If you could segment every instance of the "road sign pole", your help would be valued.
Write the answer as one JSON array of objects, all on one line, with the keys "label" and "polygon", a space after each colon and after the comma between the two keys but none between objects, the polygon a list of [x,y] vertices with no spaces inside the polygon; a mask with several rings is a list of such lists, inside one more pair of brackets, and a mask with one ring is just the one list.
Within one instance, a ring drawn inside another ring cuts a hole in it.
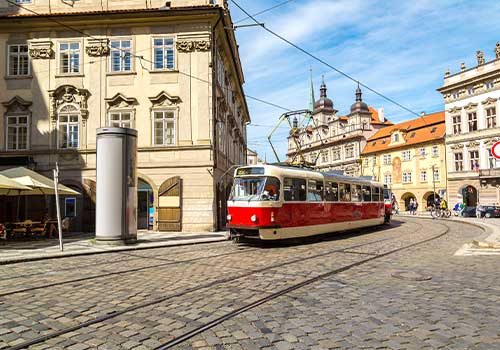
[{"label": "road sign pole", "polygon": [[62,229],[62,227],[60,209],[59,199],[58,188],[58,182],[59,170],[57,162],[56,163],[56,169],[53,169],[54,181],[55,198],[56,202],[56,207],[58,226],[59,243],[60,247],[60,251],[63,251]]}]

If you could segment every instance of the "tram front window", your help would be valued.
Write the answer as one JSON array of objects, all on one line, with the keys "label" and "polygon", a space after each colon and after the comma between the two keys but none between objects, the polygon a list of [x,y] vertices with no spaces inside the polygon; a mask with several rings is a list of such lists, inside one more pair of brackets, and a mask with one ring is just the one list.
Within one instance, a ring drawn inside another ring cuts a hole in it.
[{"label": "tram front window", "polygon": [[255,178],[236,178],[233,187],[229,200],[234,201],[279,201],[280,183],[278,179],[273,177],[257,177]]}]

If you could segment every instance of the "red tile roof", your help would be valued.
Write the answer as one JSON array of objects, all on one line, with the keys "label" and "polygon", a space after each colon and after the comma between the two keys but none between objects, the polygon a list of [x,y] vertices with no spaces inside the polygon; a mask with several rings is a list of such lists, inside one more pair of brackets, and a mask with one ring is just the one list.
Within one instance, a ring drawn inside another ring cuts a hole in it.
[{"label": "red tile roof", "polygon": [[[380,130],[370,138],[367,140],[367,144],[363,150],[362,154],[374,153],[396,148],[404,147],[429,141],[443,139],[445,134],[445,115],[444,111],[439,112],[428,115],[404,122],[387,127]],[[396,130],[401,130],[405,133],[404,138],[406,142],[391,145],[391,133]]]},{"label": "red tile roof", "polygon": [[369,110],[372,114],[372,118],[371,123],[375,125],[392,125],[394,124],[384,117],[384,122],[381,122],[379,118],[379,114],[377,110],[374,108],[370,106],[368,108]]}]

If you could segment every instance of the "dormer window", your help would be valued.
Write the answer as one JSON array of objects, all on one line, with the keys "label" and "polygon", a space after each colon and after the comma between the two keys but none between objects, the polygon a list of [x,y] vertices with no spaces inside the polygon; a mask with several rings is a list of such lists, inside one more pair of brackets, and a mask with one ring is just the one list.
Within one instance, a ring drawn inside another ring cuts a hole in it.
[{"label": "dormer window", "polygon": [[393,142],[399,142],[399,134],[394,134],[393,137]]}]

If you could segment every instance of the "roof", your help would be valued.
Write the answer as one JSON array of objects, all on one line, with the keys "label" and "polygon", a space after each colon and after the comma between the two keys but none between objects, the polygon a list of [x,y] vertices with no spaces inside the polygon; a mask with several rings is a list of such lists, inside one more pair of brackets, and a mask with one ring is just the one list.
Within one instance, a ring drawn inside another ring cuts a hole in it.
[{"label": "roof", "polygon": [[[380,130],[367,140],[367,144],[362,153],[363,154],[373,153],[383,151],[390,149],[394,149],[436,140],[444,139],[445,133],[445,114],[443,110],[439,112],[427,115],[380,129]],[[399,130],[404,131],[404,138],[406,142],[390,145],[392,131]]]},{"label": "roof", "polygon": [[377,110],[374,108],[370,106],[368,108],[372,115],[371,123],[377,125],[393,125],[393,123],[388,120],[388,119],[384,117],[384,122],[381,122],[379,118],[379,114]]}]

